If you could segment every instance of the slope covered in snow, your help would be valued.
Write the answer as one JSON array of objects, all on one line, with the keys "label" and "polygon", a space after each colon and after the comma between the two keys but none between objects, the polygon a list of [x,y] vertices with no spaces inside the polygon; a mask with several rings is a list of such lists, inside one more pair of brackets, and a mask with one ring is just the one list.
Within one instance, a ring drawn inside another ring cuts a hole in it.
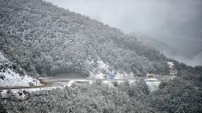
[{"label": "slope covered in snow", "polygon": [[33,78],[28,76],[14,63],[13,63],[6,58],[5,57],[0,51],[0,87],[8,87],[25,86],[40,85],[40,82],[37,80]]},{"label": "slope covered in snow", "polygon": [[[169,69],[166,61],[166,57],[156,50],[145,46],[138,41],[135,37],[124,34],[120,30],[108,26],[84,16],[58,7],[46,2],[39,0],[7,0],[0,3],[0,10],[1,18],[0,23],[2,26],[0,29],[0,46],[7,52],[9,56],[16,60],[19,65],[28,72],[36,72],[36,74],[52,76],[56,76],[60,74],[73,73],[78,73],[86,77],[94,73],[94,75],[102,75],[100,61],[107,65],[108,70],[113,74],[120,75],[127,75],[131,74],[135,76],[145,76],[147,72],[156,73],[168,73]],[[92,61],[95,63],[88,63],[88,61]]]}]

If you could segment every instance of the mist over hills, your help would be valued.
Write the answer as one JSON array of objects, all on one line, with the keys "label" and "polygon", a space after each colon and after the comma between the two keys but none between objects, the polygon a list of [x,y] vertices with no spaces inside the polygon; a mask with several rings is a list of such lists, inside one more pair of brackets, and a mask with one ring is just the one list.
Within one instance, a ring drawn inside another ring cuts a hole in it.
[{"label": "mist over hills", "polygon": [[173,56],[171,57],[192,66],[201,65],[202,59],[195,60],[199,57],[198,54],[202,51],[201,47],[202,41],[202,0],[157,0],[147,1],[149,0],[126,0],[128,1],[122,0],[85,0],[87,1],[79,0],[44,0],[50,2],[60,7],[79,13],[83,14],[109,25],[120,29],[127,33],[135,33],[135,36],[140,35],[146,35],[163,42],[170,46],[176,48],[187,55],[179,54],[178,56],[170,54],[168,57]]},{"label": "mist over hills", "polygon": [[[0,30],[1,35],[0,42],[1,46],[0,50],[23,68],[32,75],[40,74],[41,75],[56,76],[57,74],[70,73],[78,73],[84,76],[96,75],[100,73],[104,74],[113,73],[132,73],[136,76],[144,76],[147,72],[167,74],[168,72],[168,66],[166,62],[166,57],[156,50],[145,46],[141,43],[133,36],[126,35],[117,29],[116,28],[112,28],[97,21],[76,13],[63,9],[41,0],[3,0],[0,6],[0,14],[1,18],[0,23],[1,27]],[[100,62],[108,67],[103,69],[99,68],[98,69]]]},{"label": "mist over hills", "polygon": [[[173,41],[168,41],[169,37],[166,42],[164,39],[160,40],[158,38],[154,38],[150,36],[144,35],[140,36],[137,36],[137,39],[142,42],[146,46],[154,48],[160,51],[167,57],[187,64],[187,65],[196,66],[202,65],[202,61],[201,56],[202,51],[200,45],[200,41],[196,43],[199,43],[195,45],[191,41],[187,42],[189,41],[182,39],[176,39],[176,41],[174,44]],[[190,47],[189,49],[182,46],[192,46],[189,44],[193,44],[194,47]],[[180,44],[178,43],[182,43],[185,45],[181,45],[181,47],[175,45]],[[193,49],[196,48],[198,49]]]},{"label": "mist over hills", "polygon": [[[138,41],[138,37],[126,35],[118,29],[109,26],[85,16],[63,9],[41,0],[1,0],[0,7],[0,113],[94,113],[201,113],[202,109],[201,105],[202,101],[202,66],[192,67],[166,57],[157,50],[163,50],[170,51],[176,50],[173,54],[177,54],[181,51],[170,45],[162,42],[158,40],[154,40],[148,37],[142,40]],[[122,78],[92,78],[96,76],[106,76],[108,75],[125,75]],[[40,76],[54,76],[49,78],[42,78],[34,79]],[[168,75],[170,69],[168,66],[172,67],[171,71],[175,72]],[[67,76],[67,78],[57,78],[61,75]],[[72,76],[80,78],[76,81]],[[152,76],[143,77],[148,73]],[[159,74],[163,76],[157,76],[152,74]],[[25,87],[16,87],[18,86],[27,86]],[[118,0],[111,0],[116,2]],[[46,84],[42,82],[45,80]],[[37,80],[40,79],[41,83]],[[135,76],[133,79],[131,76]]]}]

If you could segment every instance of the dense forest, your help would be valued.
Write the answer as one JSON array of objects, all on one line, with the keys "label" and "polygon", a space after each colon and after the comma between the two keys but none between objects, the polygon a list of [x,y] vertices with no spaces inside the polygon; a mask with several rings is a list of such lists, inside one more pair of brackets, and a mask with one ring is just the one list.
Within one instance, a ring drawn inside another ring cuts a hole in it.
[{"label": "dense forest", "polygon": [[[40,0],[1,0],[0,9],[0,39],[1,51],[8,56],[15,62],[28,72],[31,75],[36,76],[37,74],[41,75],[56,76],[57,74],[72,73],[78,73],[85,76],[94,75],[97,73],[131,73],[135,76],[145,76],[146,73],[168,74],[168,66],[166,62],[166,57],[156,50],[145,46],[136,39],[135,37],[123,34],[120,30],[108,26],[84,16],[58,7]],[[108,65],[108,69],[102,70],[97,69],[99,60]],[[92,70],[94,70],[92,74]]]}]

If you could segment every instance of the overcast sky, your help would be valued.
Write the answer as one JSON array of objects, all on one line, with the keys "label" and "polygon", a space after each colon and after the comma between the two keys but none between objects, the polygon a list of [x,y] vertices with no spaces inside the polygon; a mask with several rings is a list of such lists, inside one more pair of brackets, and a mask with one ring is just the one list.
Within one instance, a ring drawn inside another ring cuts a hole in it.
[{"label": "overcast sky", "polygon": [[[100,21],[111,26],[116,27],[126,32],[144,32],[148,33],[165,29],[175,30],[176,24],[195,24],[191,27],[201,28],[196,31],[202,33],[201,21],[202,17],[202,4],[201,0],[45,0],[51,2],[59,6],[70,10],[79,13],[86,15],[92,18]],[[194,20],[200,21],[200,25]],[[179,30],[176,31],[179,32]]]},{"label": "overcast sky", "polygon": [[166,42],[172,46],[175,46],[183,51],[190,52],[190,54],[196,54],[202,51],[202,0],[44,0],[50,2],[56,5],[63,8],[68,9],[71,11],[85,15],[109,25],[113,27],[117,27],[126,33],[132,33],[137,36],[142,35],[148,35],[159,40]]}]

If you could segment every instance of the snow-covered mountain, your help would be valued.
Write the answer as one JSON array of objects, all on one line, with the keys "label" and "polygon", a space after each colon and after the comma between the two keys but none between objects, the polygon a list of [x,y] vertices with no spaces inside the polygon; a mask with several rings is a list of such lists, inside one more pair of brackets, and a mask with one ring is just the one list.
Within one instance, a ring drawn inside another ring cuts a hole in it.
[{"label": "snow-covered mountain", "polygon": [[[24,69],[33,76],[38,74],[42,75],[55,76],[66,73],[78,73],[85,77],[89,76],[114,74],[118,75],[119,74],[123,76],[124,74],[129,75],[131,74],[135,76],[145,76],[147,72],[156,73],[168,73],[168,66],[166,61],[166,57],[156,50],[145,46],[141,43],[133,36],[126,35],[116,28],[112,28],[97,21],[88,18],[88,17],[63,9],[41,0],[7,0],[0,3],[0,12],[1,18],[0,23],[1,27],[0,32],[1,36],[0,41],[1,49],[4,51]],[[100,69],[100,62],[107,66],[107,69]]]}]

